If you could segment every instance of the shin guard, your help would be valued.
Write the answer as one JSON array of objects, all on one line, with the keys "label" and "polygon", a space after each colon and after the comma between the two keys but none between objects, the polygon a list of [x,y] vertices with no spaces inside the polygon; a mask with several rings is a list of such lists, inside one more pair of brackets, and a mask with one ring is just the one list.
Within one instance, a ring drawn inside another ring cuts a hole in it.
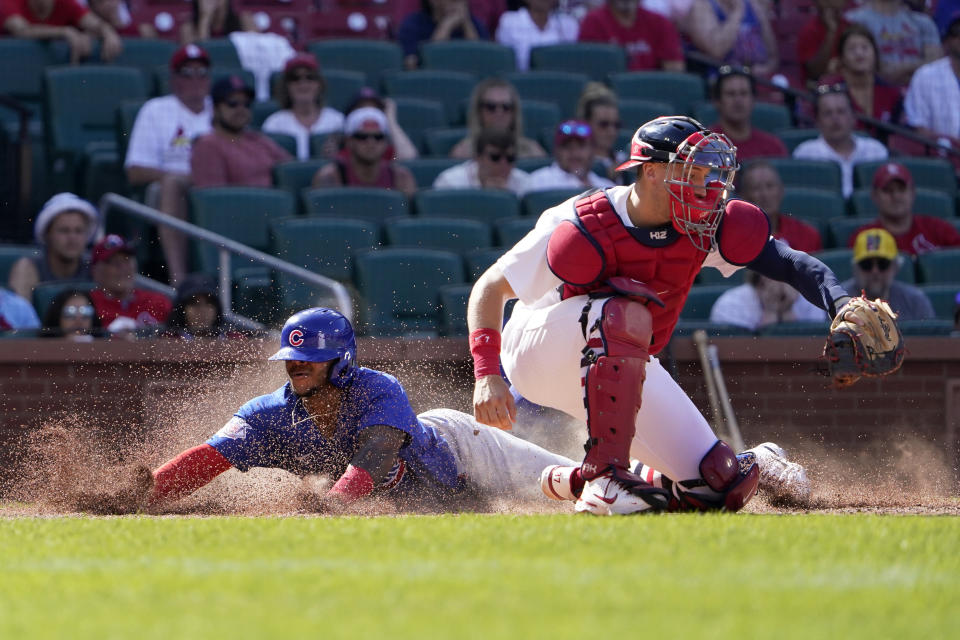
[{"label": "shin guard", "polygon": [[738,456],[728,444],[718,440],[699,463],[700,479],[682,481],[675,484],[673,491],[680,504],[680,509],[710,510],[725,509],[729,511],[737,511],[747,504],[757,492],[760,475],[754,454]]}]

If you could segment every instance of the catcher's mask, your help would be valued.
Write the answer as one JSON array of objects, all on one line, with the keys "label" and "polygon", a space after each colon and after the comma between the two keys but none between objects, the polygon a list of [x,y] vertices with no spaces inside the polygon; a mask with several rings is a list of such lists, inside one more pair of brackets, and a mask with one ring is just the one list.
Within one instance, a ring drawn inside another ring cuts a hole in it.
[{"label": "catcher's mask", "polygon": [[288,319],[281,332],[281,348],[268,360],[295,360],[311,362],[321,362],[336,361],[330,370],[330,381],[334,386],[341,387],[346,386],[352,378],[356,357],[356,342],[353,329],[348,319],[338,312],[332,309],[316,307],[304,310],[295,314]]},{"label": "catcher's mask", "polygon": [[648,122],[639,128],[632,139],[630,159],[616,168],[622,170],[648,162],[659,162],[668,164],[664,184],[671,197],[670,207],[673,226],[680,232],[688,236],[693,244],[702,251],[709,251],[737,171],[736,149],[725,135],[709,131],[694,119],[682,116],[664,116]]}]

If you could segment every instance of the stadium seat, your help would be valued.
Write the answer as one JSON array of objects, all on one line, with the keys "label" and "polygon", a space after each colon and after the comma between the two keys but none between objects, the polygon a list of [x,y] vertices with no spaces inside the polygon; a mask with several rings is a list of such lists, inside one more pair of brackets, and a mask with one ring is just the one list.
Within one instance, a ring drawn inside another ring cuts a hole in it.
[{"label": "stadium seat", "polygon": [[117,107],[116,124],[115,135],[116,133],[116,145],[118,156],[121,160],[125,159],[130,135],[138,113],[140,109],[145,102],[142,98],[134,100],[125,100]]},{"label": "stadium seat", "polygon": [[[752,126],[765,132],[774,133],[789,128],[791,124],[791,118],[789,109],[782,105],[760,102],[756,102],[751,117]],[[718,112],[713,102],[702,102],[694,107],[693,117],[708,127],[718,120]]]},{"label": "stadium seat", "polygon": [[576,106],[583,89],[589,78],[583,74],[558,71],[531,71],[524,73],[516,73],[510,74],[506,77],[516,88],[522,100],[534,100],[553,103],[558,107],[562,118],[570,118],[574,116],[576,111]]},{"label": "stadium seat", "polygon": [[397,118],[398,122],[415,146],[422,151],[426,151],[425,140],[425,132],[429,129],[439,126],[446,122],[446,116],[443,104],[433,100],[427,100],[416,98],[399,97],[394,99],[397,109]]},{"label": "stadium seat", "polygon": [[452,217],[475,220],[489,224],[498,219],[519,216],[519,202],[513,193],[502,190],[472,189],[433,189],[418,192],[414,197],[414,203],[417,214],[421,216],[438,217]]},{"label": "stadium seat", "polygon": [[505,248],[487,248],[468,252],[465,256],[465,260],[467,268],[467,274],[473,283],[505,252]]},{"label": "stadium seat", "polygon": [[312,134],[309,139],[310,149],[310,155],[311,159],[323,159],[327,156],[325,147],[329,138],[340,134],[328,133]]},{"label": "stadium seat", "polygon": [[399,72],[402,68],[402,50],[396,43],[363,39],[328,39],[311,42],[307,49],[316,56],[324,71],[335,69],[355,71],[365,74],[367,85],[376,88],[380,86],[382,77],[384,73]]},{"label": "stadium seat", "polygon": [[829,245],[838,248],[849,248],[851,237],[861,227],[871,222],[876,218],[852,217],[845,217],[832,218],[826,222],[829,230],[828,238],[824,238],[825,242],[829,242]]},{"label": "stadium seat", "polygon": [[[902,156],[890,159],[908,168],[914,180],[916,187],[936,190],[948,194],[952,199],[957,193],[957,182],[953,166],[948,160],[937,158]],[[854,178],[855,186],[859,188],[870,189],[876,169],[890,161],[861,162],[854,166]]]},{"label": "stadium seat", "polygon": [[399,163],[408,168],[413,174],[419,188],[430,188],[438,175],[443,171],[463,161],[462,160],[444,157],[422,157],[409,160],[404,160]]},{"label": "stadium seat", "polygon": [[477,79],[470,74],[454,71],[432,70],[419,70],[391,74],[385,77],[384,82],[387,94],[391,97],[404,97],[434,100],[444,105],[448,124],[456,123],[460,118],[461,101],[465,96],[469,96]]},{"label": "stadium seat", "polygon": [[86,155],[81,165],[82,179],[81,177],[82,192],[86,198],[93,202],[98,202],[103,195],[111,192],[126,196],[130,193],[122,161],[115,149],[93,150]]},{"label": "stadium seat", "polygon": [[526,216],[531,216],[535,219],[541,215],[545,210],[558,204],[586,190],[585,189],[573,188],[563,188],[559,189],[539,190],[529,192],[523,195],[521,200],[522,208],[522,214]]},{"label": "stadium seat", "polygon": [[255,102],[251,105],[252,113],[252,126],[257,129],[261,128],[265,120],[276,111],[280,110],[280,106],[276,101],[272,100],[260,101]]},{"label": "stadium seat", "polygon": [[292,161],[278,164],[273,167],[274,184],[277,188],[284,189],[291,193],[299,203],[300,196],[304,189],[311,187],[312,180],[317,171],[328,163],[329,160],[315,159],[304,161]]},{"label": "stadium seat", "polygon": [[325,93],[325,101],[327,105],[343,113],[356,97],[359,92],[366,84],[366,78],[362,72],[335,69],[323,70],[324,81],[326,86]]},{"label": "stadium seat", "polygon": [[440,326],[440,335],[447,336],[466,336],[468,332],[466,310],[467,304],[472,288],[471,284],[446,285],[438,290],[441,309]]},{"label": "stadium seat", "polygon": [[505,249],[510,248],[526,235],[529,231],[533,229],[536,223],[536,218],[528,217],[522,217],[504,218],[496,221],[494,225],[497,237],[497,244]]},{"label": "stadium seat", "polygon": [[527,173],[531,173],[537,170],[550,165],[553,161],[553,157],[548,156],[540,157],[517,158],[515,165],[516,168]]},{"label": "stadium seat", "polygon": [[177,47],[175,43],[170,41],[152,38],[126,37],[122,39],[123,48],[120,54],[110,62],[111,65],[137,68],[147,75],[152,75],[153,70],[160,65],[167,65]]},{"label": "stadium seat", "polygon": [[947,284],[960,282],[960,248],[952,248],[950,249],[941,249],[922,254],[918,256],[919,273],[923,284]]},{"label": "stadium seat", "polygon": [[264,134],[279,146],[295,157],[297,153],[297,140],[293,136],[288,134],[263,132]]},{"label": "stadium seat", "polygon": [[50,42],[38,40],[6,37],[0,37],[0,58],[3,62],[3,71],[0,75],[0,94],[12,97],[34,110],[36,116],[40,116],[43,93],[43,72],[46,67],[67,63],[66,51],[58,49]]},{"label": "stadium seat", "polygon": [[41,250],[36,246],[26,245],[0,244],[0,286],[7,286],[10,271],[14,263],[23,257],[37,257],[42,255]]},{"label": "stadium seat", "polygon": [[604,82],[610,74],[626,71],[627,56],[624,47],[614,44],[587,42],[576,42],[533,47],[530,51],[530,70],[535,71],[555,71],[581,73],[593,80]]},{"label": "stadium seat", "polygon": [[[276,219],[294,216],[296,206],[295,198],[287,191],[279,189],[231,186],[190,190],[191,222],[208,230],[222,235],[255,249],[265,252],[269,251],[270,222]],[[199,270],[206,272],[215,272],[218,267],[217,250],[205,243],[196,247]],[[251,268],[251,262],[235,256],[230,262],[234,273],[241,268]]]},{"label": "stadium seat", "polygon": [[685,338],[693,335],[693,333],[699,330],[703,330],[711,337],[729,337],[752,336],[756,333],[747,328],[734,325],[712,323],[707,320],[687,320],[681,318],[677,323],[673,333],[673,338]]},{"label": "stadium seat", "polygon": [[705,100],[704,82],[700,76],[690,73],[655,71],[642,71],[611,74],[609,83],[620,99],[637,99],[670,101],[674,114],[682,114],[691,113],[695,105]]},{"label": "stadium seat", "polygon": [[954,328],[953,320],[936,318],[931,320],[913,320],[903,321],[898,323],[902,333],[906,336],[947,336],[951,334]]},{"label": "stadium seat", "polygon": [[952,321],[958,305],[956,301],[958,294],[960,294],[960,277],[951,284],[935,284],[923,285],[920,287],[930,300],[934,309],[937,318]]},{"label": "stadium seat", "polygon": [[351,187],[338,187],[336,188],[317,188],[304,191],[302,195],[307,215],[331,218],[354,218],[368,220],[381,224],[389,217],[408,215],[409,211],[407,199],[402,192],[386,189]]},{"label": "stadium seat", "polygon": [[841,172],[838,164],[830,161],[810,160],[803,160],[787,157],[789,158],[767,158],[766,161],[776,168],[785,187],[806,187],[822,189],[841,194]]},{"label": "stadium seat", "polygon": [[818,130],[814,128],[785,128],[774,132],[785,144],[790,154],[799,144],[808,140],[816,139],[820,135]]},{"label": "stadium seat", "polygon": [[618,105],[620,119],[623,127],[634,131],[643,124],[653,119],[673,112],[673,107],[671,103],[656,99],[620,99]]},{"label": "stadium seat", "polygon": [[[954,199],[945,192],[931,189],[917,187],[913,209],[914,213],[949,219],[956,218],[956,209]],[[870,188],[855,189],[851,196],[850,201],[852,212],[855,216],[872,218],[877,216],[877,209],[873,201]]]},{"label": "stadium seat", "polygon": [[824,337],[828,334],[830,323],[827,321],[820,322],[802,321],[795,321],[793,322],[780,322],[769,325],[760,329],[758,333],[762,336],[811,336]]},{"label": "stadium seat", "polygon": [[784,196],[781,206],[782,212],[808,220],[823,221],[845,215],[845,201],[839,193],[813,188],[793,186],[784,188]]},{"label": "stadium seat", "polygon": [[839,281],[843,282],[853,276],[853,264],[852,266],[853,253],[852,249],[846,248],[837,248],[818,252],[812,255],[821,261],[833,271]]},{"label": "stadium seat", "polygon": [[541,131],[548,128],[554,130],[561,120],[560,110],[555,103],[535,100],[521,100],[521,106],[524,135],[537,140]]},{"label": "stadium seat", "polygon": [[439,334],[440,318],[439,289],[444,286],[465,283],[461,257],[453,252],[428,249],[385,248],[360,254],[355,258],[357,287],[364,302],[365,322],[360,325],[361,332],[374,335]]},{"label": "stadium seat", "polygon": [[384,225],[385,237],[389,246],[437,249],[452,251],[462,254],[475,250],[493,246],[492,230],[490,226],[476,220],[453,218],[429,218],[407,217],[387,220]]},{"label": "stadium seat", "polygon": [[474,41],[458,39],[424,43],[421,48],[421,64],[424,69],[462,72],[471,74],[479,80],[489,77],[499,76],[516,71],[515,54],[512,48],[493,42],[478,40]]},{"label": "stadium seat", "polygon": [[238,54],[233,44],[229,38],[215,38],[200,41],[196,43],[208,53],[211,61],[211,67],[214,69],[227,67],[238,68],[242,67]]},{"label": "stadium seat", "polygon": [[[352,283],[354,276],[354,254],[378,247],[380,232],[379,225],[371,221],[355,219],[284,218],[273,221],[271,225],[271,253],[279,258],[318,274],[346,283]],[[281,301],[286,309],[301,308],[312,304],[319,291],[297,278],[283,273],[276,273],[275,278],[280,289]]]},{"label": "stadium seat", "polygon": [[726,277],[717,269],[710,267],[700,269],[696,279],[697,286],[706,285],[722,286],[728,288],[744,284],[744,274],[748,271],[745,269],[740,269],[733,273],[730,277]]},{"label": "stadium seat", "polygon": [[430,156],[447,158],[452,148],[462,139],[468,135],[468,129],[464,128],[438,128],[427,130],[424,134],[424,144],[427,152]]},{"label": "stadium seat", "polygon": [[730,288],[722,285],[705,285],[703,286],[695,286],[691,288],[686,301],[680,314],[680,318],[684,320],[708,320],[713,305],[719,297],[722,294]]},{"label": "stadium seat", "polygon": [[97,287],[93,281],[55,281],[57,282],[43,283],[39,284],[34,287],[32,297],[32,304],[40,319],[42,320],[49,306],[55,297],[62,292],[72,289],[83,291],[90,291]]}]

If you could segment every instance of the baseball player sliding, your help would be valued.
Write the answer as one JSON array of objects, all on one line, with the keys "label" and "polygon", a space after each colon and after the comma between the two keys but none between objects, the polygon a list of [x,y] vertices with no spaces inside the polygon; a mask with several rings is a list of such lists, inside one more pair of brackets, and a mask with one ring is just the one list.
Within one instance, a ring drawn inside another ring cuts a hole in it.
[{"label": "baseball player sliding", "polygon": [[[784,459],[776,445],[762,445],[738,457],[727,443],[719,440],[691,401],[654,356],[667,344],[696,274],[707,265],[728,276],[745,266],[775,280],[788,282],[811,302],[836,317],[833,327],[862,325],[837,278],[823,263],[771,237],[768,217],[755,205],[729,197],[737,167],[736,150],[724,135],[713,133],[691,118],[666,115],[642,125],[632,138],[630,159],[617,169],[637,171],[633,185],[588,192],[544,211],[533,230],[503,256],[476,282],[467,307],[471,349],[475,366],[474,410],[477,421],[508,430],[517,416],[514,400],[500,372],[500,364],[522,397],[587,421],[586,456],[580,466],[547,468],[541,480],[546,493],[553,489],[557,498],[576,499],[575,511],[601,515],[626,514],[671,508],[739,510],[756,494],[758,484],[796,483],[797,495],[810,495],[805,473]],[[852,332],[832,334],[831,361],[845,360]],[[519,297],[506,327],[502,325],[504,302]]]}]

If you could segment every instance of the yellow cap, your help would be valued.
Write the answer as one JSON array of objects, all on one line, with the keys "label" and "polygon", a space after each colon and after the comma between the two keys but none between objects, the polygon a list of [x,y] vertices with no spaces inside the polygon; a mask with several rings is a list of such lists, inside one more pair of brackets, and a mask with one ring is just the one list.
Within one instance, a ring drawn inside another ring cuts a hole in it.
[{"label": "yellow cap", "polygon": [[898,254],[896,243],[892,235],[887,231],[881,228],[872,228],[860,232],[855,239],[853,251],[854,261],[858,263],[865,259],[877,257],[892,260],[896,258]]}]

